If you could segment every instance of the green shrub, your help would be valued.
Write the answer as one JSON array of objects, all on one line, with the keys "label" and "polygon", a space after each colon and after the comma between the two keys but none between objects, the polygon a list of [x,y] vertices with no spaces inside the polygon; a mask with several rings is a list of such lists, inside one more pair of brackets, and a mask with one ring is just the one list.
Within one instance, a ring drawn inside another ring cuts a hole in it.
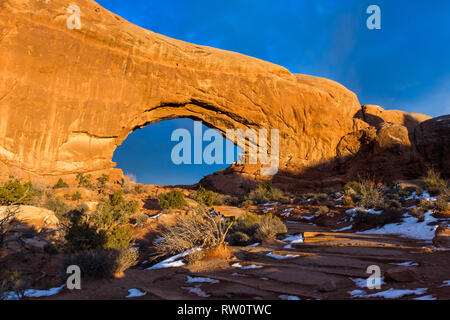
[{"label": "green shrub", "polygon": [[91,180],[92,176],[91,174],[84,175],[83,173],[78,173],[80,174],[77,174],[76,178],[79,187],[88,188],[88,189],[92,188],[92,184]]},{"label": "green shrub", "polygon": [[120,249],[129,248],[132,243],[132,231],[129,224],[129,217],[137,212],[139,204],[135,201],[126,201],[123,197],[123,191],[120,190],[109,196],[109,198],[99,203],[95,212],[88,215],[83,211],[73,211],[68,214],[70,223],[66,235],[67,249],[72,252],[81,250],[94,249],[110,249],[108,248]]},{"label": "green shrub", "polygon": [[194,198],[199,204],[204,205],[208,207],[212,206],[214,204],[215,196],[213,192],[209,190],[206,190],[204,187],[200,186],[196,192],[194,194]]},{"label": "green shrub", "polygon": [[135,184],[134,189],[135,194],[141,194],[147,192],[147,191],[144,185],[140,184]]},{"label": "green shrub", "polygon": [[[105,174],[102,174],[101,176],[97,178],[97,186],[102,192],[106,187],[106,183],[110,180],[110,176]],[[88,184],[90,184],[89,182]]]},{"label": "green shrub", "polygon": [[57,217],[59,217],[68,211],[69,211],[70,207],[69,205],[60,198],[51,196],[52,197],[48,197],[44,205],[45,208],[49,210],[54,212]]},{"label": "green shrub", "polygon": [[33,185],[29,182],[22,184],[20,180],[10,177],[8,181],[0,185],[0,205],[4,206],[13,205],[11,204],[19,205],[23,205],[28,204],[31,200],[33,196]]},{"label": "green shrub", "polygon": [[361,183],[355,181],[347,183],[344,187],[344,193],[349,196],[353,196],[361,194]]},{"label": "green shrub", "polygon": [[160,205],[163,209],[181,209],[186,205],[184,193],[178,190],[174,190],[167,193],[161,194],[158,196]]},{"label": "green shrub", "polygon": [[147,223],[149,219],[149,216],[145,214],[141,214],[143,215],[139,215],[136,219],[136,223],[139,225],[143,225]]},{"label": "green shrub", "polygon": [[429,169],[431,170],[428,170],[427,174],[423,179],[426,186],[426,190],[433,196],[438,195],[442,193],[446,190],[446,182],[443,178],[442,180],[440,173],[434,169]]},{"label": "green shrub", "polygon": [[64,182],[62,178],[59,178],[59,179],[55,185],[54,184],[53,189],[56,189],[67,188],[70,186],[65,182]]},{"label": "green shrub", "polygon": [[80,192],[78,191],[74,193],[71,198],[73,202],[74,201],[78,201],[82,199],[82,196]]},{"label": "green shrub", "polygon": [[259,215],[247,213],[239,218],[230,231],[227,241],[232,245],[238,245],[248,238],[241,235],[245,233],[250,240],[246,242],[260,242],[262,241],[276,238],[278,235],[287,233],[286,225],[277,217],[270,215]]},{"label": "green shrub", "polygon": [[279,189],[274,187],[271,182],[266,182],[268,183],[259,184],[256,189],[252,190],[246,197],[247,200],[251,200],[257,204],[261,204],[266,203],[270,201],[274,201],[285,202],[285,196],[283,192]]},{"label": "green shrub", "polygon": [[129,268],[137,264],[138,252],[130,248],[123,248],[121,249],[100,249],[82,250],[70,256],[64,260],[64,270],[66,270],[68,266],[75,265],[80,267],[83,277],[93,279],[111,278],[118,274],[122,273]]}]

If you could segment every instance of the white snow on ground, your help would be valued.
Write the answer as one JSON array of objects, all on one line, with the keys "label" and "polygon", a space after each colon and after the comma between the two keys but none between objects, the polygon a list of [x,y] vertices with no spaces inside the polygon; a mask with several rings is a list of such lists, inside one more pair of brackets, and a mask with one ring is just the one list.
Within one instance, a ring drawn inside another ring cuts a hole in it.
[{"label": "white snow on ground", "polygon": [[219,281],[214,279],[209,278],[197,277],[193,277],[187,276],[187,283],[211,283],[215,284],[220,282]]},{"label": "white snow on ground", "polygon": [[253,264],[244,266],[240,265],[242,264],[236,263],[232,265],[232,267],[237,268],[244,269],[242,270],[255,269],[259,269],[263,268],[263,266],[255,265]]},{"label": "white snow on ground", "polygon": [[438,226],[434,225],[430,226],[429,223],[437,222],[439,220],[432,216],[432,212],[428,210],[428,212],[424,214],[425,218],[423,222],[419,222],[419,219],[409,216],[403,219],[402,223],[389,224],[377,229],[368,230],[363,232],[358,232],[358,234],[396,234],[408,238],[426,240],[432,240],[435,235],[435,231]]},{"label": "white snow on ground", "polygon": [[261,245],[261,243],[256,243],[254,244],[246,246],[248,247],[257,247]]},{"label": "white snow on ground", "polygon": [[278,297],[282,300],[298,301],[300,300],[300,298],[296,296],[282,295],[281,295]]},{"label": "white snow on ground", "polygon": [[420,195],[419,195],[415,192],[414,192],[408,197],[404,199],[407,200],[419,200],[423,199],[429,201],[435,201],[438,199],[435,197],[431,197],[431,195],[426,191],[425,191]]},{"label": "white snow on ground", "polygon": [[298,234],[300,235],[289,236],[282,241],[284,242],[288,242],[292,244],[297,244],[302,243],[304,242],[304,238],[302,234]]},{"label": "white snow on ground", "polygon": [[[355,284],[357,286],[361,288],[368,288],[367,284],[367,280],[369,279],[361,278],[350,278]],[[387,283],[384,281],[384,277],[383,276],[380,280],[380,285],[384,285]],[[374,281],[371,282],[374,284],[375,284]],[[371,280],[374,280],[373,277]]]},{"label": "white snow on ground", "polygon": [[209,297],[211,296],[207,294],[202,290],[198,287],[194,288],[190,287],[183,287],[181,288],[189,291],[189,292],[197,295],[197,296],[205,298]]},{"label": "white snow on ground", "polygon": [[413,299],[415,300],[437,300],[437,298],[436,298],[431,295],[426,295],[428,296],[424,296]]},{"label": "white snow on ground", "polygon": [[163,238],[158,238],[153,241],[154,244],[158,244],[162,243],[165,239]]},{"label": "white snow on ground", "polygon": [[[33,298],[47,297],[55,295],[59,293],[65,286],[66,285],[62,285],[62,286],[56,288],[52,288],[48,290],[40,290],[30,289],[25,291],[23,295],[24,297]],[[2,299],[5,300],[19,300],[22,298],[15,292],[8,292],[6,293],[5,293]]]},{"label": "white snow on ground", "polygon": [[169,258],[159,263],[158,263],[151,267],[146,269],[147,270],[153,270],[169,268],[176,267],[180,267],[184,265],[184,263],[181,259],[197,251],[201,251],[203,249],[198,248],[194,248]]},{"label": "white snow on ground", "polygon": [[160,217],[163,213],[162,212],[154,216],[151,216],[150,219],[156,219]]},{"label": "white snow on ground", "polygon": [[445,280],[447,281],[443,281],[443,285],[440,287],[443,287],[450,286],[450,280]]},{"label": "white snow on ground", "polygon": [[407,261],[409,262],[399,263],[390,263],[391,265],[404,266],[419,266],[419,264],[415,262],[411,261]]},{"label": "white snow on ground", "polygon": [[247,276],[242,274],[235,272],[231,274],[233,275],[231,276],[236,277],[245,277]]},{"label": "white snow on ground", "polygon": [[334,230],[331,231],[333,232],[340,232],[350,230],[353,228],[353,225],[349,225],[351,226],[344,227],[340,229]]},{"label": "white snow on ground", "polygon": [[299,256],[297,255],[281,255],[270,253],[268,253],[267,256],[278,260],[289,259],[296,258]]},{"label": "white snow on ground", "polygon": [[428,289],[426,288],[420,288],[415,290],[401,289],[395,289],[391,288],[391,289],[384,291],[372,294],[366,294],[364,291],[360,290],[354,290],[348,293],[354,298],[378,298],[393,299],[397,299],[405,296],[414,295],[422,295],[426,293]]},{"label": "white snow on ground", "polygon": [[368,209],[361,207],[357,207],[347,210],[346,211],[347,214],[356,214],[357,211],[362,211],[371,214],[377,214],[377,215],[382,213],[384,211],[382,210],[377,210],[379,211],[372,209]]},{"label": "white snow on ground", "polygon": [[129,294],[129,295],[124,298],[132,298],[145,296],[147,293],[148,292],[143,292],[137,289],[130,289],[128,290]]},{"label": "white snow on ground", "polygon": [[288,209],[284,209],[282,213],[281,212],[281,216],[286,216],[286,217],[290,216],[292,212],[294,209],[295,208],[290,208]]},{"label": "white snow on ground", "polygon": [[311,219],[315,218],[314,214],[313,216],[302,216],[301,219],[309,220],[313,220]]}]

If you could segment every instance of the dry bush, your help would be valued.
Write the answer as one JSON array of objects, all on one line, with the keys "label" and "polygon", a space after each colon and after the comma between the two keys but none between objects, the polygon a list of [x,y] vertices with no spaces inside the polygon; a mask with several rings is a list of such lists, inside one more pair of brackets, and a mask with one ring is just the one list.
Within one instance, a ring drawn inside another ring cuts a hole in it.
[{"label": "dry bush", "polygon": [[229,233],[227,240],[231,245],[236,245],[236,246],[249,244],[252,242],[260,242],[265,240],[274,239],[279,235],[287,233],[287,229],[285,224],[280,219],[269,214],[260,216],[248,213],[239,218]]},{"label": "dry bush", "polygon": [[64,270],[66,270],[68,266],[75,265],[80,267],[83,277],[95,279],[107,278],[111,278],[122,273],[129,268],[137,264],[138,252],[130,248],[123,248],[121,249],[100,249],[82,250],[70,256],[64,260]]},{"label": "dry bush", "polygon": [[232,224],[222,217],[210,215],[204,208],[200,207],[189,216],[185,217],[178,217],[174,225],[166,227],[161,233],[160,237],[165,239],[160,243],[155,245],[156,251],[156,257],[163,257],[178,254],[193,248],[214,248],[224,244],[226,236],[232,225]]},{"label": "dry bush", "polygon": [[438,195],[445,192],[447,187],[446,181],[441,177],[440,173],[433,168],[428,170],[427,174],[423,179],[426,186],[426,190],[433,196]]},{"label": "dry bush", "polygon": [[449,206],[448,201],[449,203],[449,197],[446,195],[440,195],[435,203],[435,206],[438,212],[445,212],[449,210]]},{"label": "dry bush", "polygon": [[274,187],[270,181],[266,183],[258,184],[257,188],[249,192],[250,193],[246,196],[246,200],[251,200],[253,203],[260,204],[266,203],[270,201],[275,201],[283,203],[289,203],[289,198],[279,189]]},{"label": "dry bush", "polygon": [[361,198],[359,202],[359,205],[365,208],[374,208],[378,209],[384,207],[384,203],[385,189],[383,185],[377,185],[373,182],[369,181],[363,181],[360,185],[360,194]]},{"label": "dry bush", "polygon": [[323,215],[327,215],[330,211],[330,209],[326,206],[323,206],[319,207],[319,208],[317,212],[317,215],[321,216]]}]

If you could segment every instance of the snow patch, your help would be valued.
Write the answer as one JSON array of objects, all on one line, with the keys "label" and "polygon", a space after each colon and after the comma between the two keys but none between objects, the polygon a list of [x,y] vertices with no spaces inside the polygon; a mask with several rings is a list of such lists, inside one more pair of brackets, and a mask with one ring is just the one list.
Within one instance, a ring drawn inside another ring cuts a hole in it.
[{"label": "snow patch", "polygon": [[195,252],[203,250],[199,248],[194,248],[169,258],[159,263],[158,263],[151,267],[146,269],[147,270],[153,270],[169,268],[178,267],[185,265],[181,258],[183,258]]},{"label": "snow patch", "polygon": [[284,295],[280,295],[279,298],[282,300],[297,301],[301,300],[300,299],[299,297],[295,296]]},{"label": "snow patch", "polygon": [[255,269],[259,269],[263,268],[263,266],[251,264],[251,265],[242,266],[241,264],[237,263],[236,263],[232,265],[232,267],[237,268],[244,269],[242,270]]},{"label": "snow patch", "polygon": [[350,295],[355,298],[378,298],[393,299],[397,299],[405,296],[414,295],[422,295],[426,293],[428,289],[426,288],[420,288],[415,290],[403,289],[394,289],[392,288],[385,291],[380,292],[372,294],[366,294],[364,291],[360,290],[356,290],[349,292]]},{"label": "snow patch", "polygon": [[291,254],[285,255],[280,255],[272,253],[268,253],[267,256],[278,260],[289,259],[291,259],[299,257],[298,255],[289,255]]},{"label": "snow patch", "polygon": [[209,278],[197,277],[193,277],[187,276],[187,283],[210,283],[214,284],[219,283],[219,281],[214,279]]},{"label": "snow patch", "polygon": [[128,290],[129,294],[129,295],[124,298],[132,298],[145,296],[147,293],[148,292],[143,292],[137,289],[130,289]]},{"label": "snow patch", "polygon": [[[23,295],[23,297],[32,298],[36,298],[47,297],[55,295],[59,293],[65,286],[66,285],[62,285],[62,286],[54,288],[52,288],[48,290],[40,290],[30,289],[25,291]],[[22,297],[15,292],[6,292],[2,298],[4,300],[20,300],[21,298]]]}]

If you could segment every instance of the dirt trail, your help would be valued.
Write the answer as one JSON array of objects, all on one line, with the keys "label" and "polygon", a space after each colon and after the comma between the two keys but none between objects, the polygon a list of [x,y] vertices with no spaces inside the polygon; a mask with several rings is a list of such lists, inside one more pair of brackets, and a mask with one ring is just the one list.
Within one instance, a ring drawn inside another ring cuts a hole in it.
[{"label": "dirt trail", "polygon": [[[201,268],[186,267],[157,270],[144,270],[147,265],[128,271],[123,279],[83,282],[81,291],[65,291],[49,299],[124,299],[128,294],[128,289],[138,289],[147,295],[135,299],[277,299],[283,298],[316,299],[357,299],[348,293],[360,289],[367,295],[392,289],[404,289],[415,290],[419,288],[426,288],[423,294],[414,294],[401,297],[401,299],[411,299],[423,296],[431,296],[437,299],[450,299],[450,286],[443,286],[444,281],[450,280],[450,251],[432,249],[430,243],[395,236],[342,233],[334,233],[311,224],[287,221],[290,235],[304,234],[304,243],[291,244],[289,248],[287,242],[277,241],[254,247],[243,247],[233,248],[234,260],[225,263],[209,262]],[[371,290],[360,287],[350,278],[359,279],[362,284],[370,275],[365,272],[370,265],[378,265],[382,273],[403,263],[413,264],[418,274],[417,278],[407,282],[388,282],[382,286],[381,290]],[[217,283],[187,283],[187,276],[213,279]],[[293,255],[288,259],[276,259],[287,255]]]}]

